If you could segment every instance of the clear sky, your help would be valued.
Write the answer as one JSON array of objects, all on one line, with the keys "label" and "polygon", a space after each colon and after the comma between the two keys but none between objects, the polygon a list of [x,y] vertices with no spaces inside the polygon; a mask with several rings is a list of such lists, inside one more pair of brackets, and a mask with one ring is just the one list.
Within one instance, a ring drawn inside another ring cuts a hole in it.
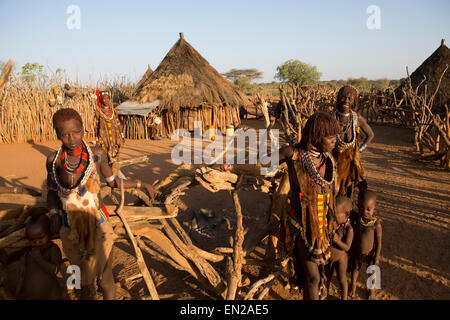
[{"label": "clear sky", "polygon": [[[67,70],[73,80],[78,76],[81,81],[96,80],[104,76],[113,77],[125,74],[134,80],[141,78],[149,63],[154,71],[179,36],[179,32],[183,32],[186,40],[215,68],[222,73],[234,68],[255,68],[264,72],[264,82],[273,82],[277,66],[290,59],[296,59],[315,65],[322,74],[321,80],[344,79],[363,76],[372,79],[387,77],[395,80],[405,76],[405,65],[413,72],[439,45],[442,38],[449,40],[450,22],[450,0],[415,1],[349,0],[336,1],[242,0],[141,1],[131,0],[116,1],[76,0],[16,1],[0,0],[0,60],[6,61],[10,58],[16,62],[16,72],[27,62],[37,62],[53,69],[60,68]],[[380,8],[380,29],[369,29],[366,22],[372,14],[365,12],[371,4]],[[65,12],[71,4],[80,8],[80,29],[69,29],[66,22],[73,14]]]}]

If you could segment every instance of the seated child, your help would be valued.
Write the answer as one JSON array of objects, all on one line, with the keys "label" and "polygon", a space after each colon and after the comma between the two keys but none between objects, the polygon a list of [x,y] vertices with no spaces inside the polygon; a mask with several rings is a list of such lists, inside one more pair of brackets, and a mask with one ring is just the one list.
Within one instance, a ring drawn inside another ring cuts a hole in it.
[{"label": "seated child", "polygon": [[332,241],[330,262],[325,266],[327,281],[326,291],[328,292],[332,277],[335,269],[337,274],[337,278],[339,282],[341,290],[341,300],[347,300],[348,290],[347,275],[346,275],[348,263],[348,257],[347,252],[350,250],[353,238],[353,230],[349,218],[352,207],[352,201],[347,197],[341,195],[336,198],[336,203],[335,222],[337,225],[333,231],[331,237]]},{"label": "seated child", "polygon": [[58,246],[49,239],[49,229],[50,221],[48,217],[45,215],[33,216],[26,226],[26,235],[31,244],[32,248],[26,255],[26,262],[24,281],[19,297],[22,299],[30,299],[49,300],[62,299],[62,292],[56,276],[59,270],[62,260],[61,252]]},{"label": "seated child", "polygon": [[[352,273],[351,286],[351,296],[355,298],[356,290],[356,283],[358,279],[359,271],[364,263],[368,265],[367,266],[379,264],[382,242],[382,232],[381,219],[377,219],[374,215],[376,204],[376,193],[367,189],[360,192],[358,196],[358,213],[355,217],[353,228],[354,228],[355,236],[351,250],[349,268]],[[374,289],[369,289],[369,299],[375,299],[375,293]]]}]

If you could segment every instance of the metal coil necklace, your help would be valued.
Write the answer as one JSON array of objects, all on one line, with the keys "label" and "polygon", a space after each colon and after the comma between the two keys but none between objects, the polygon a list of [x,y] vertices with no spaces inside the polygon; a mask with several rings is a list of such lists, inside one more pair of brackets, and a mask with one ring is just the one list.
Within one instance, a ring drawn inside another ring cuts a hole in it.
[{"label": "metal coil necklace", "polygon": [[349,117],[351,114],[351,112],[347,113],[343,113],[337,110],[336,109],[336,113],[342,117]]},{"label": "metal coil necklace", "polygon": [[322,153],[325,157],[325,162],[327,158],[331,160],[332,165],[333,169],[332,177],[330,181],[328,181],[321,176],[317,170],[317,169],[312,160],[311,156],[308,151],[302,150],[300,150],[300,154],[301,156],[306,169],[309,175],[312,180],[323,188],[333,183],[335,178],[335,168],[333,159],[326,153]]},{"label": "metal coil necklace", "polygon": [[309,151],[310,155],[316,158],[320,158],[322,155],[322,153],[314,150],[309,150],[308,153]]}]

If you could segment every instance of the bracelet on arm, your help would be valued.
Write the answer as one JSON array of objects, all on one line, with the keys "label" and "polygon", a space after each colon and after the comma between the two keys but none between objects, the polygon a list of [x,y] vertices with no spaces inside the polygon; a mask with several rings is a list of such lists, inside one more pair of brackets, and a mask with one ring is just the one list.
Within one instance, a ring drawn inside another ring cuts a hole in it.
[{"label": "bracelet on arm", "polygon": [[17,194],[18,188],[19,187],[14,187],[13,191],[16,195]]},{"label": "bracelet on arm", "polygon": [[138,189],[142,188],[141,187],[141,181],[139,180],[137,180],[136,187]]},{"label": "bracelet on arm", "polygon": [[107,182],[113,182],[115,180],[116,176],[114,174],[109,177],[107,177],[105,178]]}]

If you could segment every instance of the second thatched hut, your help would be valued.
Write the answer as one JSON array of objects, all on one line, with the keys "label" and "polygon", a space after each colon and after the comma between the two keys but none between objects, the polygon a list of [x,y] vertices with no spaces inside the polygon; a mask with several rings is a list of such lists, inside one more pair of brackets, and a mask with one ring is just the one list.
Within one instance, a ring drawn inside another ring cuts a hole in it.
[{"label": "second thatched hut", "polygon": [[180,38],[171,49],[155,71],[146,73],[135,92],[134,97],[140,104],[149,103],[159,100],[159,105],[156,111],[162,119],[161,132],[162,136],[168,136],[176,129],[183,128],[190,131],[194,130],[194,121],[202,121],[202,133],[211,125],[225,133],[227,124],[236,127],[240,124],[239,107],[248,104],[246,96],[234,85],[213,68],[184,38],[183,33],[180,33]]},{"label": "second thatched hut", "polygon": [[[441,44],[414,72],[410,75],[412,88],[414,89],[418,87],[421,82],[425,79],[425,83],[419,88],[418,93],[421,94],[424,92],[425,84],[427,85],[428,95],[434,92],[445,69],[448,68],[442,78],[439,90],[434,100],[434,106],[438,111],[443,110],[442,107],[446,104],[450,104],[450,50],[445,44],[445,39],[441,39]],[[396,89],[396,93],[397,97],[402,96],[401,90],[407,84],[403,84]]]}]

